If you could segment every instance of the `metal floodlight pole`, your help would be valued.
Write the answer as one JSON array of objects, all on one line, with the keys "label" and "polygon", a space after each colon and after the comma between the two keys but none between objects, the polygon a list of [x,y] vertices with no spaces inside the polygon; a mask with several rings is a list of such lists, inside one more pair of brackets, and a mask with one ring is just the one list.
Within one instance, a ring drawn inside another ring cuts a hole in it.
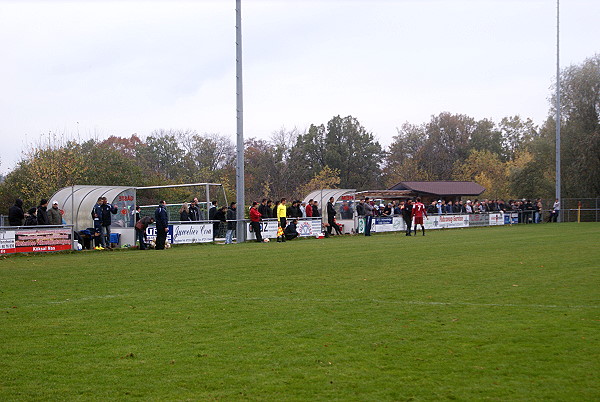
[{"label": "metal floodlight pole", "polygon": [[245,209],[244,154],[243,119],[242,65],[242,42],[241,19],[241,0],[236,0],[236,95],[237,117],[237,147],[236,170],[236,194],[237,212],[236,217],[237,221],[236,230],[236,238],[237,243],[241,243],[245,241],[246,236],[244,218]]},{"label": "metal floodlight pole", "polygon": [[[560,155],[561,151],[560,146],[561,112],[560,109],[560,80],[559,51],[559,0],[557,0],[557,27],[556,32],[557,34],[556,43],[557,50],[556,59],[556,110],[556,183],[555,198],[561,203],[561,166]],[[561,222],[560,212],[557,217],[557,221]],[[564,208],[561,204],[561,211]]]}]

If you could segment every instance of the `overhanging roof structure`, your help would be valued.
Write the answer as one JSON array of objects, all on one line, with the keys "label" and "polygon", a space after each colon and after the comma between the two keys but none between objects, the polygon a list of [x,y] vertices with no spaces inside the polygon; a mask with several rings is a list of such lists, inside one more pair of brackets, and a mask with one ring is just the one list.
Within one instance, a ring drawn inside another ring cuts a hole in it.
[{"label": "overhanging roof structure", "polygon": [[485,191],[485,188],[474,182],[466,181],[431,181],[427,182],[417,181],[404,181],[398,183],[387,190],[406,190],[421,194],[428,194],[440,196],[475,196],[479,195]]}]

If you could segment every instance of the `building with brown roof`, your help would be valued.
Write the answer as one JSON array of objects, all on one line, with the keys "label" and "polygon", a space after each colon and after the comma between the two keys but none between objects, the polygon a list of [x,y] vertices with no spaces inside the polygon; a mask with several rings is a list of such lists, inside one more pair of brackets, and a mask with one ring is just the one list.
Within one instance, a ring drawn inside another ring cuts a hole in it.
[{"label": "building with brown roof", "polygon": [[478,196],[485,191],[485,188],[474,182],[466,181],[431,181],[427,182],[417,181],[402,181],[391,187],[386,191],[393,192],[404,193],[409,196],[405,198],[414,197],[420,197],[424,202],[428,202],[439,199],[443,199],[447,201],[457,201],[465,197],[474,197]]}]

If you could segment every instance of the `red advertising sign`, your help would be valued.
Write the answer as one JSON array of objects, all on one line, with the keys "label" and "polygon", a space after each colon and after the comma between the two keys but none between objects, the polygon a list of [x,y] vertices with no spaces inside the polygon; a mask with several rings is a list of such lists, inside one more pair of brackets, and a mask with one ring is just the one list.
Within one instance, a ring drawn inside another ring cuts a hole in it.
[{"label": "red advertising sign", "polygon": [[47,229],[24,229],[15,231],[15,240],[16,252],[42,252],[68,250],[71,249],[71,229],[63,228],[51,228]]}]

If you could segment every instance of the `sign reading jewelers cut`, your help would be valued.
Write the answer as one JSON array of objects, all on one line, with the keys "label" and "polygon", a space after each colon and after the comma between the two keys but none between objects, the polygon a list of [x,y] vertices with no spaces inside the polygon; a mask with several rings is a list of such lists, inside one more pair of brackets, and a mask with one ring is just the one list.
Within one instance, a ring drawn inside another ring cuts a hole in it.
[{"label": "sign reading jewelers cut", "polygon": [[211,242],[213,241],[213,223],[207,223],[205,224],[181,224],[172,226],[172,243],[175,244],[200,243]]}]

